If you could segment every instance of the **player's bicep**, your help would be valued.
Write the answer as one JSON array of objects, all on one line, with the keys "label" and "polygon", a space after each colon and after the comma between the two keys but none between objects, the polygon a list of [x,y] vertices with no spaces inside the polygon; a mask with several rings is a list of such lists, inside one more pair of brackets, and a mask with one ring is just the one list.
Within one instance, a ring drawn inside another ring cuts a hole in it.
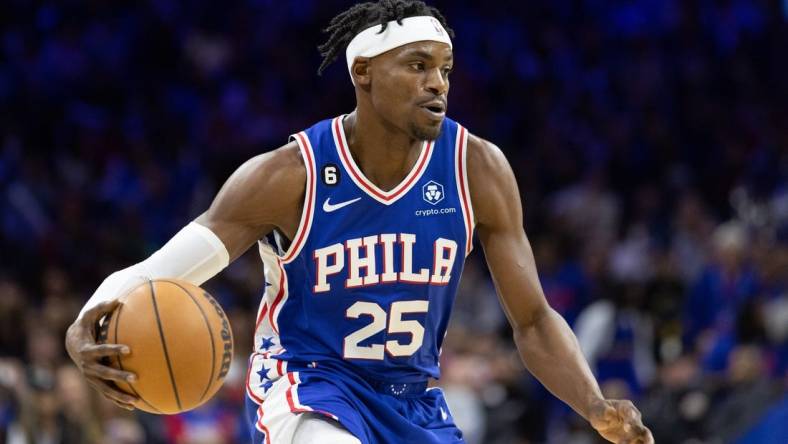
[{"label": "player's bicep", "polygon": [[548,308],[539,281],[530,244],[521,227],[519,233],[506,231],[486,230],[479,233],[488,265],[504,310],[513,326],[524,327],[529,325]]},{"label": "player's bicep", "polygon": [[531,247],[523,228],[522,206],[516,181],[509,163],[497,147],[481,144],[474,150],[469,149],[469,180],[474,211],[477,219],[477,231],[489,267],[505,312],[513,325],[523,327],[531,324],[535,318],[543,313],[547,306],[538,278]]},{"label": "player's bicep", "polygon": [[253,243],[275,228],[287,227],[291,215],[298,211],[305,186],[305,171],[297,147],[294,142],[278,150],[255,157],[243,164],[228,179],[217,194],[208,210],[196,219],[197,222],[209,228],[223,241],[232,259],[238,258]]}]

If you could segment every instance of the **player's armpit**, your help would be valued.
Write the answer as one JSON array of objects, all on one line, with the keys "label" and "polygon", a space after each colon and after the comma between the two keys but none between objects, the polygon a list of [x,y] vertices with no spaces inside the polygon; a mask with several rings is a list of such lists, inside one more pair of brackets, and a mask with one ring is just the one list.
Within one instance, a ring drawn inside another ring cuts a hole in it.
[{"label": "player's armpit", "polygon": [[227,249],[231,261],[243,254],[252,244],[277,228],[289,238],[293,237],[298,226],[305,191],[306,175],[305,165],[296,142],[291,142],[276,150],[255,157],[244,163],[230,176],[216,196],[209,209],[195,220],[215,233],[222,241]]}]

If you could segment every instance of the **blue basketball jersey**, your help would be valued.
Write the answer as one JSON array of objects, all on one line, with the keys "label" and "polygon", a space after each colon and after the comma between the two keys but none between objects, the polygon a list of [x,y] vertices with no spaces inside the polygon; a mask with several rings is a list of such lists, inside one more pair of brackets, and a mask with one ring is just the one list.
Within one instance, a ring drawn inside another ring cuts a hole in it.
[{"label": "blue basketball jersey", "polygon": [[340,116],[320,123],[291,137],[298,143],[307,171],[307,180],[303,211],[297,232],[286,250],[275,240],[260,241],[259,248],[265,269],[266,287],[257,318],[254,354],[275,359],[280,367],[290,362],[309,362],[318,367],[322,361],[340,363],[368,377],[391,382],[410,382],[439,377],[438,360],[464,261],[472,246],[473,220],[465,163],[467,130],[446,117],[438,139],[424,142],[415,165],[399,185],[388,191],[381,190],[365,177],[351,155]]}]

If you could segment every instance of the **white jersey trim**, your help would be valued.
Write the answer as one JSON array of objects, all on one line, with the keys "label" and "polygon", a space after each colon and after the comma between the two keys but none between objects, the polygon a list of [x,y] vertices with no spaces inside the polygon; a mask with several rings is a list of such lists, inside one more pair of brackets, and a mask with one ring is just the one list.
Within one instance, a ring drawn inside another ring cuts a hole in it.
[{"label": "white jersey trim", "polygon": [[[271,382],[263,396],[256,395],[247,390],[247,394],[257,406],[255,428],[266,436],[263,444],[289,443],[293,441],[296,431],[300,425],[302,419],[301,414],[312,412],[323,415],[339,422],[339,417],[329,411],[316,410],[300,401],[298,390],[301,380],[298,372],[287,372],[281,373],[277,370],[276,376]],[[261,367],[253,361],[249,369]],[[347,431],[343,431],[342,436],[353,436]]]},{"label": "white jersey trim", "polygon": [[348,174],[356,185],[364,192],[377,201],[385,205],[390,205],[398,200],[414,187],[426,170],[434,150],[434,141],[424,141],[418,159],[409,173],[398,185],[391,190],[387,191],[382,190],[369,180],[356,164],[349,149],[342,124],[345,114],[332,120],[332,132],[338,156]]},{"label": "white jersey trim", "polygon": [[466,258],[473,248],[473,234],[475,226],[475,219],[471,202],[467,172],[467,151],[468,133],[466,129],[458,124],[455,146],[455,182],[457,186],[457,191],[461,206],[463,220],[466,230],[466,241],[465,252]]},{"label": "white jersey trim", "polygon": [[255,332],[255,346],[258,350],[263,335],[279,336],[278,316],[289,297],[289,286],[288,277],[284,267],[285,263],[274,251],[273,247],[267,243],[259,241],[259,251],[264,267],[266,286],[261,304],[258,310]]},{"label": "white jersey trim", "polygon": [[314,153],[309,139],[306,133],[302,131],[291,136],[290,139],[296,141],[304,161],[306,172],[306,183],[305,194],[302,212],[298,227],[295,236],[287,250],[280,259],[286,264],[289,263],[297,257],[303,247],[310,232],[315,210],[316,186],[316,169]]}]

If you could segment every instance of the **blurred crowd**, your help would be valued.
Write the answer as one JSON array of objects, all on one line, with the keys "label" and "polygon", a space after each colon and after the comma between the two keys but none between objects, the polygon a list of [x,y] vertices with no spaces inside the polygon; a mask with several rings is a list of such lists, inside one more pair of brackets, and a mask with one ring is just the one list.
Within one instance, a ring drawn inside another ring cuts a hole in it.
[{"label": "blurred crowd", "polygon": [[[569,321],[607,396],[634,399],[659,443],[788,443],[788,147],[788,23],[782,2],[762,0],[561,0],[499,3],[435,1],[457,34],[449,114],[505,150],[519,181],[527,228],[547,300]],[[0,11],[0,443],[233,443],[247,440],[241,413],[246,360],[263,281],[261,262],[251,251],[206,285],[231,315],[238,353],[224,389],[204,408],[178,416],[160,417],[116,409],[87,386],[63,349],[64,332],[90,294],[107,274],[145,258],[206,207],[228,174],[248,157],[284,145],[289,134],[353,108],[353,90],[341,61],[318,78],[320,29],[352,1],[191,1],[5,0]],[[523,370],[478,247],[469,258],[442,357],[442,386],[469,444],[598,443],[586,424]]]}]

